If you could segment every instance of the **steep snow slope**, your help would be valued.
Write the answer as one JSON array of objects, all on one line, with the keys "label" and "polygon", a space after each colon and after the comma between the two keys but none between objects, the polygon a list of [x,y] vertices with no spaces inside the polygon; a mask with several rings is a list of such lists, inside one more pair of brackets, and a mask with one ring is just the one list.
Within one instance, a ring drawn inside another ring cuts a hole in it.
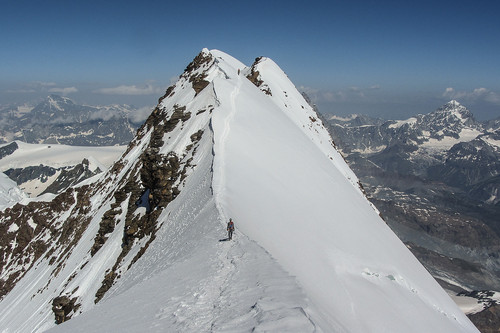
[{"label": "steep snow slope", "polygon": [[[73,319],[51,330],[55,332],[119,331],[124,332],[152,331],[217,332],[256,331],[321,332],[473,332],[477,330],[384,223],[362,194],[357,179],[340,156],[315,113],[276,64],[269,59],[259,58],[250,69],[224,52],[203,50],[174,86],[169,89],[139,135],[119,162],[103,178],[90,197],[91,220],[87,229],[52,282],[46,283],[51,269],[47,260],[41,258],[0,303],[0,320],[8,331],[41,331],[54,326],[49,302],[57,295],[68,294],[81,304]],[[137,200],[133,182],[142,179],[142,185],[153,186],[144,172],[150,159],[158,161],[150,171],[156,175],[164,164],[173,165],[172,156],[178,156],[185,175],[174,182],[173,200],[147,213],[145,207],[126,204]],[[120,255],[121,247],[128,247],[124,235],[130,214],[134,216],[154,216],[146,223],[156,223],[156,231],[144,238],[134,238],[130,252]],[[89,252],[107,210],[126,193],[128,198],[115,208],[116,227],[106,234],[107,239],[92,257]],[[110,276],[112,286],[97,305],[93,304],[100,279]],[[225,241],[225,224],[230,216],[235,220],[237,231],[233,241]],[[111,199],[114,187],[123,188],[125,192]],[[162,143],[157,149],[151,142]]]},{"label": "steep snow slope", "polygon": [[[50,331],[59,332],[113,332],[190,332],[229,331],[272,330],[304,332],[314,332],[314,326],[303,309],[307,307],[307,302],[295,280],[289,275],[259,246],[239,232],[234,242],[225,240],[224,222],[218,212],[211,188],[211,154],[203,154],[195,161],[199,168],[189,177],[184,189],[179,196],[159,217],[163,224],[146,254],[137,263],[114,287],[101,303],[92,310]],[[208,152],[212,142],[212,137],[207,135],[198,149]]]},{"label": "steep snow slope", "polygon": [[214,179],[217,199],[225,215],[234,217],[242,231],[260,244],[299,280],[311,302],[319,306],[322,317],[330,327],[350,331],[425,331],[425,326],[436,331],[455,331],[462,325],[471,326],[448,297],[379,217],[354,185],[355,179],[328,139],[322,136],[323,127],[314,128],[314,121],[306,118],[312,111],[298,96],[293,86],[270,59],[264,59],[256,68],[273,95],[267,99],[258,98],[262,95],[239,76],[219,83],[226,92],[217,94],[228,98],[220,104],[232,106],[214,114],[215,154]]}]

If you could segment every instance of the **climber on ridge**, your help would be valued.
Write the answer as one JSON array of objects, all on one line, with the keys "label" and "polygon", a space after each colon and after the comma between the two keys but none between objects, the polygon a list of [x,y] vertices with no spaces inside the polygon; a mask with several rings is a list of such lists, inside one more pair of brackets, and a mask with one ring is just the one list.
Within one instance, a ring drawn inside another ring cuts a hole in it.
[{"label": "climber on ridge", "polygon": [[231,217],[227,225],[228,237],[229,240],[233,239],[232,238],[233,233],[235,228],[234,227],[234,221],[233,223],[232,219]]}]

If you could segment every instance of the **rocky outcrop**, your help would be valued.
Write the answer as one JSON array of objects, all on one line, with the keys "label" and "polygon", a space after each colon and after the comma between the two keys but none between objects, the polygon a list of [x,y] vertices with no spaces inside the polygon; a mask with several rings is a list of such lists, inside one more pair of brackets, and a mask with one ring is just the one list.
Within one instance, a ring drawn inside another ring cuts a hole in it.
[{"label": "rocky outcrop", "polygon": [[262,91],[268,95],[272,95],[272,93],[270,89],[264,82],[260,77],[260,73],[259,72],[256,68],[258,63],[264,58],[262,57],[257,57],[254,62],[250,69],[250,73],[246,76],[255,86],[260,88]]},{"label": "rocky outcrop", "polygon": [[54,176],[58,170],[56,168],[48,166],[38,165],[40,166],[30,166],[23,168],[9,169],[4,172],[10,178],[16,182],[18,186],[30,181],[34,180],[38,180],[42,183],[47,182],[48,178]]},{"label": "rocky outcrop", "polygon": [[0,159],[1,159],[11,154],[16,150],[18,149],[18,146],[16,142],[13,142],[9,144],[2,147],[0,147]]},{"label": "rocky outcrop", "polygon": [[469,319],[471,320],[481,333],[496,333],[500,332],[500,304],[495,304],[482,311],[478,313],[468,315]]},{"label": "rocky outcrop", "polygon": [[78,164],[73,167],[66,168],[62,168],[60,173],[56,179],[40,194],[49,193],[58,194],[70,187],[76,185],[84,180],[89,178],[102,172],[98,167],[93,172],[89,167],[89,162],[87,159],[83,159],[81,163]]},{"label": "rocky outcrop", "polygon": [[197,95],[202,90],[210,83],[204,79],[208,76],[203,71],[199,71],[204,67],[207,68],[214,60],[211,54],[201,51],[194,59],[186,68],[184,72],[181,76],[189,79],[187,80],[192,84],[192,88],[194,89]]},{"label": "rocky outcrop", "polygon": [[[27,205],[18,204],[0,213],[0,218],[3,222],[0,226],[0,269],[3,277],[0,281],[0,297],[2,297],[12,289],[17,281],[30,269],[37,260],[43,256],[53,264],[52,276],[57,275],[64,261],[77,243],[90,221],[85,215],[89,208],[89,198],[88,187],[84,186],[77,189],[71,189],[59,195],[52,202],[32,202]],[[60,215],[64,212],[70,212],[70,217],[62,220]],[[54,240],[50,243],[45,242],[46,238]],[[53,255],[58,248],[57,255]]]},{"label": "rocky outcrop", "polygon": [[26,185],[36,181],[38,184],[35,189],[30,190],[26,189],[27,193],[33,196],[37,196],[42,194],[49,193],[58,194],[64,191],[68,188],[77,184],[93,176],[102,172],[99,168],[91,171],[88,159],[83,159],[82,162],[75,165],[57,168],[45,165],[31,166],[13,169],[9,169],[4,172],[10,178],[15,181],[20,188],[32,187]]},{"label": "rocky outcrop", "polygon": [[[174,130],[180,122],[184,123],[191,118],[191,112],[186,112],[186,106],[174,105],[170,111],[156,108],[139,132],[151,131],[151,138],[147,147],[142,153],[135,169],[131,170],[124,179],[125,183],[122,189],[115,191],[115,201],[104,215],[92,250],[94,256],[107,240],[106,235],[112,232],[118,221],[114,218],[119,214],[123,214],[119,207],[126,205],[125,219],[122,244],[122,250],[113,267],[109,270],[95,296],[95,303],[99,302],[119,276],[118,270],[123,260],[141,239],[148,239],[136,253],[130,264],[133,265],[145,252],[154,239],[158,227],[158,218],[164,208],[179,195],[181,183],[185,176],[187,170],[191,165],[192,158],[186,157],[195,153],[197,143],[201,138],[204,131],[199,131],[190,136],[192,143],[187,146],[184,156],[179,156],[174,152],[160,152],[165,134]],[[202,57],[195,61],[194,69],[210,59]],[[132,141],[131,146],[137,144]]]},{"label": "rocky outcrop", "polygon": [[76,302],[76,298],[71,299],[67,296],[59,296],[54,298],[52,302],[52,311],[54,312],[56,324],[60,324],[70,319],[71,319],[72,315],[77,311],[80,305],[74,303]]}]

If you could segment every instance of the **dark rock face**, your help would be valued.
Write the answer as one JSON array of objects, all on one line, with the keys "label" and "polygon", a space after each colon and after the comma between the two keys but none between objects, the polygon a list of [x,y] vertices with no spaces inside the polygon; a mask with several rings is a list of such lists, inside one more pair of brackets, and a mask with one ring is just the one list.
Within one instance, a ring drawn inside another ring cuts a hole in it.
[{"label": "dark rock face", "polygon": [[209,83],[205,79],[207,75],[203,72],[199,73],[195,73],[201,68],[210,66],[210,64],[214,61],[213,57],[209,54],[202,52],[197,55],[193,61],[188,65],[181,77],[187,77],[189,82],[191,83],[193,88],[197,94],[203,90]]},{"label": "dark rock face", "polygon": [[256,58],[253,64],[250,69],[250,73],[246,76],[255,86],[260,88],[262,91],[268,95],[272,95],[272,93],[270,89],[267,85],[265,85],[263,80],[261,80],[259,71],[256,68],[259,63],[263,58],[264,57],[260,57]]},{"label": "dark rock face", "polygon": [[434,165],[429,168],[427,173],[429,179],[442,181],[449,185],[467,190],[471,185],[475,185],[497,176],[500,175],[500,153],[491,145],[480,139],[476,139],[469,142],[462,142],[455,145],[448,151],[448,156],[443,164]]},{"label": "dark rock face", "polygon": [[[18,186],[22,187],[25,183],[36,180],[42,183],[47,183],[46,188],[39,194],[49,193],[58,194],[70,187],[84,180],[102,172],[99,168],[93,171],[89,170],[89,161],[85,159],[80,163],[72,166],[57,168],[42,165],[36,166],[29,166],[24,168],[10,169],[3,172],[10,178],[16,182]],[[56,179],[47,184],[49,178],[60,172]]]},{"label": "dark rock face", "polygon": [[73,167],[65,168],[61,170],[61,173],[51,185],[47,187],[42,194],[47,193],[52,193],[57,194],[72,186],[77,184],[84,180],[102,172],[99,168],[93,171],[89,170],[89,161],[85,158],[81,163],[76,165]]},{"label": "dark rock face", "polygon": [[1,159],[11,154],[16,150],[18,149],[18,146],[16,142],[13,142],[9,144],[0,148],[0,159]]},{"label": "dark rock face", "polygon": [[[4,274],[4,278],[0,282],[0,297],[2,297],[12,289],[17,281],[28,271],[39,258],[43,256],[52,262],[54,269],[51,275],[57,275],[66,256],[79,241],[90,220],[85,214],[88,212],[89,198],[88,186],[84,186],[77,189],[71,189],[59,195],[52,202],[33,202],[24,206],[19,204],[0,212],[0,219],[3,223],[0,226],[0,269]],[[70,211],[70,217],[61,222],[60,218],[61,213]],[[59,256],[51,256],[56,248],[60,249]],[[52,239],[51,245],[42,240],[47,238]]]},{"label": "dark rock face", "polygon": [[264,83],[260,78],[260,74],[256,69],[256,64],[258,64],[262,59],[262,57],[257,57],[254,62],[254,63],[251,67],[250,72],[247,76],[247,77],[255,86],[259,87]]},{"label": "dark rock face", "polygon": [[72,315],[80,306],[75,304],[76,298],[71,299],[66,296],[59,296],[54,298],[52,302],[52,309],[54,313],[55,317],[56,324],[60,324],[70,319],[71,319]]},{"label": "dark rock face", "polygon": [[[128,152],[134,147],[147,131],[151,131],[151,138],[147,147],[140,156],[137,166],[127,174],[123,180],[124,186],[116,191],[114,195],[116,200],[104,215],[91,252],[93,256],[103,246],[107,239],[106,235],[113,231],[118,221],[116,217],[123,212],[118,208],[128,199],[122,243],[122,250],[114,265],[105,276],[101,286],[95,294],[95,303],[99,302],[119,276],[118,270],[123,260],[137,242],[143,238],[147,238],[145,245],[137,252],[130,265],[134,264],[145,252],[155,237],[156,232],[159,227],[158,218],[164,208],[180,194],[179,185],[183,180],[188,169],[192,167],[191,163],[192,158],[185,157],[195,153],[197,145],[203,134],[202,130],[191,135],[191,143],[186,148],[186,155],[180,156],[173,152],[159,153],[164,143],[163,139],[166,133],[173,131],[179,124],[188,121],[192,115],[184,106],[174,105],[172,109],[166,110],[157,107],[138,132],[138,136],[129,146]],[[144,214],[135,214],[138,208],[144,208]]]},{"label": "dark rock face", "polygon": [[[474,263],[458,258],[450,257],[414,244],[408,241],[407,245],[410,250],[422,263],[425,267],[436,279],[444,287],[448,289],[463,292],[464,290],[451,285],[443,284],[449,276],[453,276],[455,281],[472,287],[477,290],[481,290],[486,285],[500,287],[500,274],[494,274],[487,268],[485,263]],[[474,295],[464,295],[472,297]]]},{"label": "dark rock face", "polygon": [[500,325],[500,304],[495,304],[482,311],[478,313],[469,315],[469,319],[471,320],[481,333],[498,333]]},{"label": "dark rock face", "polygon": [[17,183],[19,185],[20,185],[29,181],[37,179],[44,183],[48,180],[48,178],[54,175],[58,169],[48,166],[39,165],[41,166],[31,166],[23,168],[11,169],[5,171],[4,173]]}]

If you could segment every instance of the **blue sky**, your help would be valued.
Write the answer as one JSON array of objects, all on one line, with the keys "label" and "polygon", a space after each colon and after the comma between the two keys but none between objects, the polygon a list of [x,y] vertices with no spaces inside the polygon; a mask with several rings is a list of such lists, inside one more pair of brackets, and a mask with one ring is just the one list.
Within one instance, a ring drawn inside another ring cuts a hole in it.
[{"label": "blue sky", "polygon": [[343,115],[354,112],[387,117],[404,118],[417,113],[428,113],[453,98],[466,106],[480,119],[489,119],[500,116],[500,1],[422,1],[409,3],[405,1],[282,1],[255,2],[219,1],[87,1],[2,1],[2,16],[0,20],[0,104],[35,100],[51,93],[63,94],[77,102],[91,104],[128,103],[138,107],[153,106],[165,90],[203,48],[218,49],[230,54],[249,66],[257,56],[269,56],[283,69],[298,88],[308,92],[322,111]]}]

